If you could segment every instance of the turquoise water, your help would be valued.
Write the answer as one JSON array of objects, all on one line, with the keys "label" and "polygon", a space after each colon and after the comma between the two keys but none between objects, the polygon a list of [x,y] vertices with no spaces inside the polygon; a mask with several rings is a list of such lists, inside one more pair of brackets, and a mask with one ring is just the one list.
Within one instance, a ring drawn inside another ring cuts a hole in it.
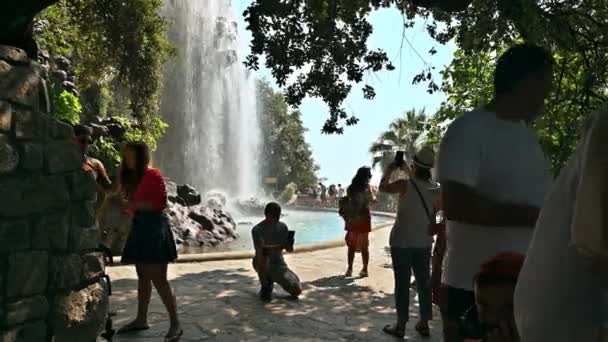
[{"label": "turquoise water", "polygon": [[[335,240],[344,238],[344,220],[335,212],[299,211],[286,211],[282,219],[288,226],[290,230],[297,231],[295,235],[296,245],[301,245]],[[229,242],[221,246],[204,250],[209,252],[222,251],[231,251],[252,250],[251,236],[250,232],[252,227],[263,219],[262,217],[245,217],[235,219],[240,223],[238,227],[239,238],[235,241]],[[372,224],[375,225],[392,222],[393,218],[378,216],[372,216]]]}]

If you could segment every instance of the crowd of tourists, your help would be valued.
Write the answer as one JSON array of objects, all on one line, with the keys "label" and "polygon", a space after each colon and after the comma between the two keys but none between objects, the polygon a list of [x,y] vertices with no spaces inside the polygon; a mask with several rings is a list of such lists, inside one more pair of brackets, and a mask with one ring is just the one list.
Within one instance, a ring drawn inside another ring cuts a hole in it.
[{"label": "crowd of tourists", "polygon": [[[397,215],[388,242],[394,270],[396,321],[382,330],[389,335],[403,339],[410,319],[411,277],[413,272],[420,311],[414,329],[422,336],[430,336],[429,321],[433,320],[433,303],[439,307],[443,324],[443,341],[450,342],[473,340],[486,342],[599,341],[607,306],[606,243],[603,237],[603,201],[601,197],[605,164],[599,154],[606,145],[601,143],[606,115],[593,114],[584,126],[580,145],[557,179],[553,180],[548,162],[530,125],[543,111],[543,105],[552,88],[553,60],[550,53],[539,47],[523,44],[512,47],[499,58],[494,75],[494,97],[490,103],[461,116],[450,124],[440,144],[437,157],[433,148],[423,147],[413,156],[399,155],[384,171],[378,191],[398,197]],[[132,218],[132,228],[122,255],[123,262],[135,264],[138,276],[137,317],[118,332],[148,329],[147,315],[152,286],[156,288],[169,314],[170,326],[165,341],[178,341],[183,332],[178,319],[175,295],[167,279],[167,265],[178,257],[166,214],[166,185],[159,171],[150,167],[149,149],[144,144],[128,144],[125,148],[117,186],[113,187],[100,162],[86,156],[91,134],[79,126],[75,131],[86,158],[84,168],[95,176],[101,191],[118,191],[124,200],[124,208]],[[281,220],[281,206],[270,202],[265,208],[265,219],[251,230],[255,252],[253,266],[259,276],[261,300],[270,302],[275,282],[296,299],[302,292],[302,282],[286,263],[282,253],[293,251],[295,235]],[[345,223],[347,252],[346,277],[352,276],[355,257],[359,252],[362,257],[361,277],[369,276],[369,235],[371,231],[371,208],[376,198],[371,185],[371,168],[360,168],[347,188],[318,185],[320,200],[335,199]],[[396,172],[406,176],[395,178]]]}]

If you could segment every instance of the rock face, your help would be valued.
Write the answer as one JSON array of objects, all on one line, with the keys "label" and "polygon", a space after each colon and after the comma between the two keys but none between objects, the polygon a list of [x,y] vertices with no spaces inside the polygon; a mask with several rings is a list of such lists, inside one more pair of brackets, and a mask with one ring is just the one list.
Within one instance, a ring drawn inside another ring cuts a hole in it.
[{"label": "rock face", "polygon": [[22,49],[0,45],[0,341],[94,341],[104,328],[108,304],[107,285],[103,277],[105,265],[95,250],[98,245],[99,230],[95,218],[96,184],[92,176],[82,170],[84,159],[73,139],[73,132],[70,126],[51,118],[44,69],[31,61]]},{"label": "rock face", "polygon": [[263,216],[266,203],[258,198],[252,198],[246,199],[238,200],[236,204],[239,211],[247,215],[259,216]]},{"label": "rock face", "polygon": [[[200,194],[192,187],[188,185],[178,185],[170,180],[167,184],[168,196],[168,206],[167,211],[178,250],[183,251],[190,248],[211,247],[239,238],[236,230],[237,224],[229,213],[222,209],[222,205],[215,207],[201,204]],[[130,218],[122,211],[119,199],[114,198],[107,201],[105,207],[101,209],[100,224],[104,235],[103,240],[106,245],[110,247],[113,253],[117,255],[121,253],[130,229]],[[221,204],[221,199],[214,198]]]}]

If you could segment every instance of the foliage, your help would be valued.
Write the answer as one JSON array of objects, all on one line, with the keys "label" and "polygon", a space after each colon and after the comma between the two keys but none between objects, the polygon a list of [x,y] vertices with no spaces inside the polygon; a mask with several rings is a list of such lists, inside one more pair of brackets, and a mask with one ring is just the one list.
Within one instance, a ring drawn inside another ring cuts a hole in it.
[{"label": "foliage", "polygon": [[[605,88],[608,83],[608,75],[596,74],[589,70],[584,57],[579,53],[560,52],[555,54],[556,65],[554,69],[555,77],[555,89],[546,102],[545,114],[532,125],[539,135],[541,144],[551,163],[554,173],[558,172],[573,152],[578,139],[578,130],[581,120],[590,112],[608,100],[608,93]],[[435,141],[440,137],[445,124],[465,112],[487,103],[492,99],[493,90],[492,75],[496,58],[509,44],[505,44],[483,53],[467,54],[461,50],[456,52],[454,60],[443,73],[444,80],[443,89],[447,95],[447,99],[433,118],[431,124],[432,137]]]},{"label": "foliage", "polygon": [[291,200],[292,198],[295,194],[298,188],[296,184],[292,182],[292,183],[287,184],[284,189],[281,193],[278,198],[278,201],[283,204],[284,204]]},{"label": "foliage", "polygon": [[306,130],[303,126],[300,111],[290,111],[284,97],[273,90],[266,82],[260,81],[258,85],[259,97],[262,109],[262,132],[264,149],[262,153],[262,170],[266,176],[278,177],[278,187],[282,188],[291,183],[296,184],[300,189],[317,183],[316,172],[318,168],[313,159],[311,149],[304,136]]},{"label": "foliage", "polygon": [[[376,142],[372,144],[369,151],[373,156],[373,165],[386,163],[390,158],[391,162],[395,151],[404,151],[406,158],[411,160],[419,148],[426,143],[426,136],[425,125],[427,118],[424,110],[417,110],[413,109],[404,113],[404,117],[395,119],[389,126],[388,130],[382,133]],[[388,165],[381,165],[383,169]]]},{"label": "foliage", "polygon": [[[454,39],[466,59],[479,53],[490,58],[493,53],[518,38],[550,48],[560,55],[577,58],[577,71],[584,82],[570,98],[559,98],[565,102],[576,101],[582,97],[598,97],[597,88],[606,87],[605,80],[608,68],[608,8],[603,1],[589,0],[474,0],[465,12],[447,13],[440,9],[417,7],[417,4],[436,3],[440,1],[368,0],[256,0],[244,13],[252,34],[252,53],[246,64],[254,70],[259,66],[259,57],[265,57],[267,66],[280,86],[285,86],[288,104],[298,105],[305,96],[320,97],[329,105],[330,115],[322,131],[329,133],[342,133],[341,120],[346,119],[346,125],[356,123],[356,118],[348,117],[342,109],[342,103],[354,85],[363,81],[362,74],[366,71],[392,70],[391,62],[381,50],[370,51],[366,45],[372,29],[368,19],[371,12],[380,8],[393,8],[404,14],[404,30],[413,26],[414,18],[427,19],[426,32],[441,45]],[[426,68],[413,78],[414,83],[425,83],[430,93],[440,90],[434,80],[433,67]],[[374,88],[364,85],[364,96],[371,99],[374,95]],[[437,51],[434,47],[428,52],[431,56]]]},{"label": "foliage", "polygon": [[51,85],[50,93],[52,108],[52,115],[55,119],[74,125],[80,122],[80,115],[82,108],[78,97],[56,85]]},{"label": "foliage", "polygon": [[39,45],[43,46],[53,55],[67,55],[71,57],[79,86],[84,90],[115,78],[126,88],[131,111],[134,116],[143,121],[157,114],[163,64],[173,51],[166,37],[168,25],[165,19],[158,14],[163,5],[163,0],[96,1],[84,0],[65,0],[47,10],[39,17],[42,27],[37,38]]},{"label": "foliage", "polygon": [[102,162],[107,172],[110,176],[116,175],[121,162],[121,157],[120,150],[116,142],[110,139],[103,137],[99,137],[101,138],[96,139],[90,147],[88,153],[90,156],[99,160]]}]

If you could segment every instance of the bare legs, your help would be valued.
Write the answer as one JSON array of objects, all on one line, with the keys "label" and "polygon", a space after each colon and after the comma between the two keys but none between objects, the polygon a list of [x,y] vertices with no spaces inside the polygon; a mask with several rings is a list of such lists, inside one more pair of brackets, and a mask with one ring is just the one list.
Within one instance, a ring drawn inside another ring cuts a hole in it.
[{"label": "bare legs", "polygon": [[156,289],[160,297],[168,312],[170,321],[170,327],[166,337],[172,337],[177,335],[181,332],[181,328],[177,313],[176,296],[167,279],[167,264],[136,264],[136,268],[138,277],[138,302],[137,315],[134,321],[125,326],[122,331],[142,330],[148,328],[147,315],[153,284]]},{"label": "bare legs", "polygon": [[[363,267],[360,275],[365,277],[368,275],[369,253],[369,249],[370,248],[366,247],[361,250],[362,257]],[[348,267],[345,275],[348,276],[352,276],[353,265],[355,256],[356,253],[354,249],[350,247],[348,247],[347,257],[348,263]]]}]

